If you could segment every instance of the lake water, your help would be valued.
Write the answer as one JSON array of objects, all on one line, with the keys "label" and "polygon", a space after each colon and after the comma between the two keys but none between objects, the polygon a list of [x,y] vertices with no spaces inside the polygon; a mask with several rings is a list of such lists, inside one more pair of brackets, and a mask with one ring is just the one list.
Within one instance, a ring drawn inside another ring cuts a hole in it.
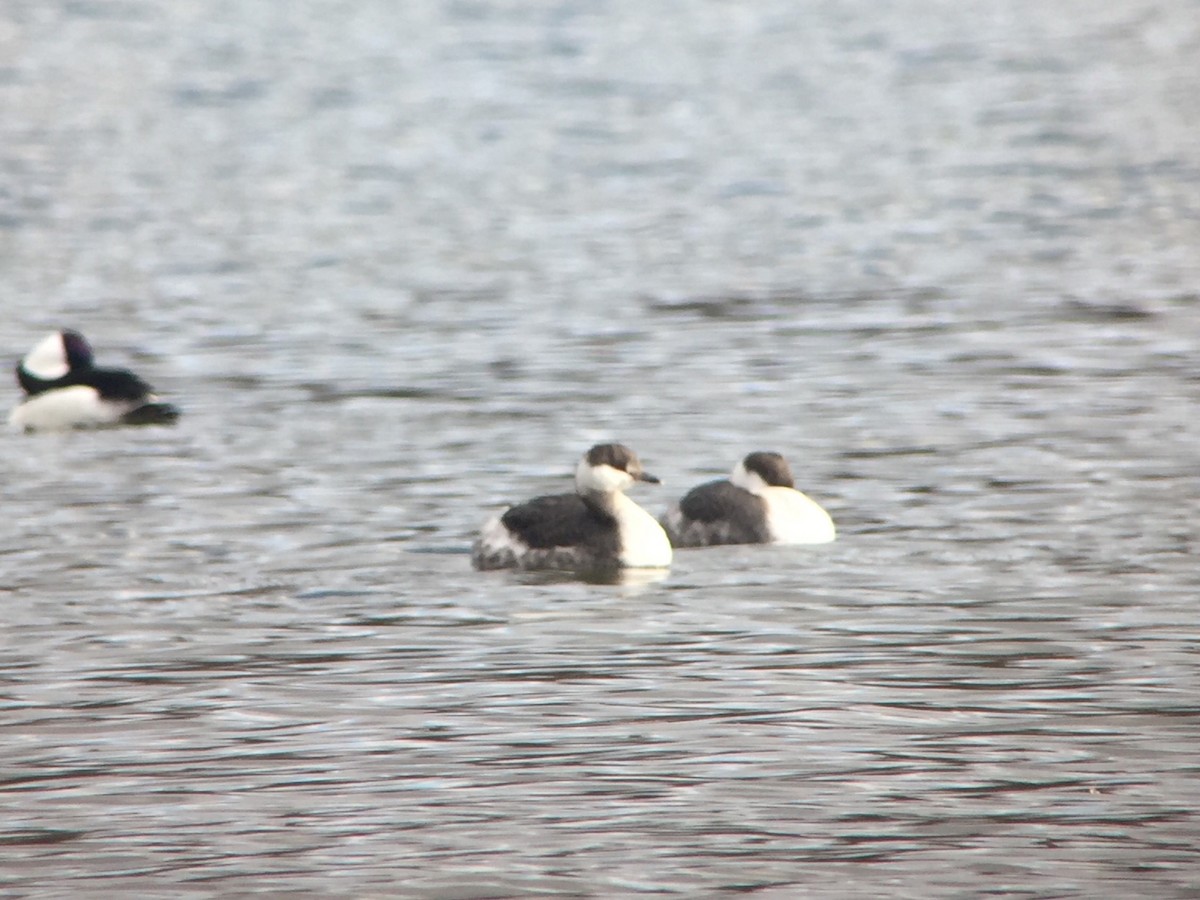
[{"label": "lake water", "polygon": [[[452,898],[637,896],[874,897],[1194,897],[1200,894],[1200,565],[1200,413],[1200,6],[1188,0],[840,3],[430,0],[284,3],[8,0],[0,7],[0,349],[13,362],[52,327],[82,329],[105,364],[131,366],[185,410],[178,428],[2,436],[4,515],[0,531],[0,896],[322,896]],[[467,549],[482,520],[509,501],[568,488],[575,461],[592,442],[626,441],[665,483],[632,494],[654,512],[754,449],[778,449],[841,528],[832,546],[682,550],[666,578],[612,584],[471,570]]]}]

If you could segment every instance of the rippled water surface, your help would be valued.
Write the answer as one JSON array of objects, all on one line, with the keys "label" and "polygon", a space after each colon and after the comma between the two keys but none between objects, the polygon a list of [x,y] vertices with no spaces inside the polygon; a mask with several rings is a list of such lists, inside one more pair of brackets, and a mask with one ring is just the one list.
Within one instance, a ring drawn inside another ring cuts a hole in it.
[{"label": "rippled water surface", "polygon": [[[13,362],[51,327],[79,327],[107,364],[132,366],[186,410],[178,428],[4,437],[0,577],[0,892],[5,896],[323,895],[465,898],[568,896],[1196,897],[1200,892],[1200,643],[1197,638],[1200,400],[1200,9],[1195,2],[834,3],[600,2],[8,2],[0,9],[0,350]],[[681,551],[667,577],[612,584],[471,570],[466,550],[482,519],[506,502],[567,487],[578,454],[604,438],[628,442],[666,483],[634,494],[653,512],[754,449],[779,449],[841,527],[831,546]]]}]

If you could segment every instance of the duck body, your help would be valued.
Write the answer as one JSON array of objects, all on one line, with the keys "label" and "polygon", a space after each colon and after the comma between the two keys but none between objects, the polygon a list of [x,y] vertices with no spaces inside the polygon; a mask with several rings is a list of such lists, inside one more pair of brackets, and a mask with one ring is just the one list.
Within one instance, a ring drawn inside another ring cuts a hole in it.
[{"label": "duck body", "polygon": [[8,419],[10,426],[27,431],[90,428],[121,425],[168,424],[178,419],[180,412],[174,405],[160,401],[146,382],[128,370],[95,366],[92,349],[82,335],[75,331],[65,330],[50,334],[35,346],[16,367],[16,377],[26,396],[11,412]]}]

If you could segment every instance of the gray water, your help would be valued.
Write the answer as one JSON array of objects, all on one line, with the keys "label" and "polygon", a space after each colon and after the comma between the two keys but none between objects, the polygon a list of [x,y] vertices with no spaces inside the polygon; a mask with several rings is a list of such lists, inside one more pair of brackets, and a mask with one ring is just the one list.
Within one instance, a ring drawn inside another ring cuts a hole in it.
[{"label": "gray water", "polygon": [[[3,0],[0,12],[0,349],[13,361],[52,327],[81,328],[106,364],[132,366],[186,411],[178,428],[2,437],[4,512],[0,533],[0,896],[323,896],[1196,897],[1200,892],[1197,447],[1200,442],[1200,4],[1186,0],[964,2],[587,2]],[[628,442],[666,483],[634,493],[653,512],[754,449],[779,449],[841,528],[832,546],[681,551],[666,578],[597,585],[565,577],[472,572],[466,551],[482,520],[509,501],[567,488],[578,454],[605,438]]]}]

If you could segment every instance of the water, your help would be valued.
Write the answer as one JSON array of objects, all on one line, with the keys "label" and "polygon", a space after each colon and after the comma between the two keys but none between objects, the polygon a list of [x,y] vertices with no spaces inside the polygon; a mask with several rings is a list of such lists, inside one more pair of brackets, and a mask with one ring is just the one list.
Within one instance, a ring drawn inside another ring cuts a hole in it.
[{"label": "water", "polygon": [[[131,365],[186,410],[178,429],[3,437],[0,890],[6,896],[312,895],[450,897],[607,896],[1195,896],[1200,890],[1196,598],[1200,188],[1200,8],[1188,2],[954,4],[496,3],[9,3],[0,6],[0,344],[13,360],[51,328],[72,324],[90,336],[103,363]],[[472,572],[466,550],[482,519],[506,502],[565,487],[578,455],[594,440],[625,440],[667,484],[634,493],[652,511],[756,448],[781,450],[842,529],[830,547],[685,550],[662,581],[596,585],[554,576]]]}]

